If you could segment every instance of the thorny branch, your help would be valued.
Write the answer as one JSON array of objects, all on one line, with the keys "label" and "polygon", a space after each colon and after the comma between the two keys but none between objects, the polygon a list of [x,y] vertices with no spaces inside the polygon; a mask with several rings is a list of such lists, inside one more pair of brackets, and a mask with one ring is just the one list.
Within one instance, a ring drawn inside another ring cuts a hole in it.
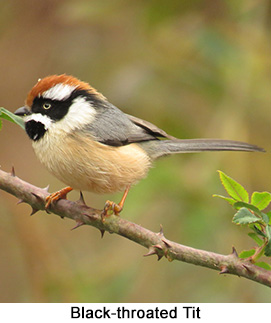
[{"label": "thorny branch", "polygon": [[[94,209],[86,205],[81,194],[80,199],[76,202],[63,199],[52,205],[50,211],[55,214],[61,217],[66,217],[76,221],[76,228],[82,225],[90,225],[95,227],[101,231],[102,235],[106,231],[120,235],[133,241],[148,249],[146,256],[157,255],[159,261],[163,256],[170,261],[177,260],[205,267],[219,271],[222,274],[230,274],[244,277],[267,286],[271,287],[271,271],[266,270],[251,263],[250,261],[239,258],[234,247],[230,255],[222,255],[215,253],[188,247],[166,239],[161,228],[160,232],[155,233],[143,227],[117,216],[113,215],[107,217],[103,220],[101,216],[101,210]],[[0,170],[0,189],[1,189],[19,198],[19,202],[24,202],[28,204],[32,207],[32,211],[31,215],[35,213],[39,210],[45,210],[45,199],[49,194],[47,189],[42,189],[32,185],[22,180],[15,175],[14,168],[10,174]]]}]

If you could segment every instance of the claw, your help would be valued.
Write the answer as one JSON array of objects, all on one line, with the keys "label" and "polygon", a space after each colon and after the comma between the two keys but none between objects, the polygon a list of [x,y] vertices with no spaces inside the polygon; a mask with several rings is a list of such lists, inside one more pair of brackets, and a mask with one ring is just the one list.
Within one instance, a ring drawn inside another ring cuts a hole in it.
[{"label": "claw", "polygon": [[119,216],[119,214],[122,210],[124,208],[120,206],[120,205],[108,200],[106,201],[102,214],[103,212],[103,216],[107,216],[109,215],[108,212],[111,211],[116,215]]},{"label": "claw", "polygon": [[66,199],[67,195],[72,189],[71,187],[67,187],[53,193],[46,197],[46,199],[45,210],[48,211],[48,210],[51,205],[51,204],[56,202],[60,199]]}]

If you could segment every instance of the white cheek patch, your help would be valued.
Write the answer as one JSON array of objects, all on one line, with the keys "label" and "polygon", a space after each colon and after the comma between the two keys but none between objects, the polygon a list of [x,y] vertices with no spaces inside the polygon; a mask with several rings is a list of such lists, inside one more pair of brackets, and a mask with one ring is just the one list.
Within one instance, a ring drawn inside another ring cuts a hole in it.
[{"label": "white cheek patch", "polygon": [[76,86],[72,86],[67,84],[58,83],[60,84],[57,84],[48,90],[44,92],[43,92],[41,96],[46,99],[57,100],[62,101],[60,100],[65,100],[70,97],[71,93],[76,89]]},{"label": "white cheek patch", "polygon": [[24,117],[24,119],[25,123],[32,120],[38,122],[42,123],[44,126],[45,130],[48,130],[51,125],[54,122],[48,116],[37,113],[38,114],[34,114]]},{"label": "white cheek patch", "polygon": [[78,98],[74,99],[72,105],[71,105],[67,114],[62,120],[56,122],[52,125],[51,129],[60,129],[66,132],[70,132],[78,128],[84,127],[86,125],[91,123],[94,119],[96,114],[96,110],[95,109],[91,104],[92,103],[87,102],[84,97],[76,97]]}]

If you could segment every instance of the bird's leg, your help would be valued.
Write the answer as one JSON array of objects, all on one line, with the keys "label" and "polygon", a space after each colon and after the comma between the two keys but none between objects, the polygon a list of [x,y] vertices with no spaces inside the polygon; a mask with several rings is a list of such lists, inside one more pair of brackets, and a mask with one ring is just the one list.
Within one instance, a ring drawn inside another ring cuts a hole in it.
[{"label": "bird's leg", "polygon": [[120,215],[118,214],[122,211],[124,204],[124,203],[128,194],[130,188],[130,184],[125,190],[125,191],[120,202],[117,204],[111,201],[106,201],[102,214],[102,218],[103,217],[108,215],[108,211],[114,211],[112,212],[116,215]]},{"label": "bird's leg", "polygon": [[60,199],[66,199],[68,193],[73,190],[71,187],[66,187],[62,189],[53,193],[46,197],[46,199],[45,210],[47,211],[52,203],[56,202]]}]

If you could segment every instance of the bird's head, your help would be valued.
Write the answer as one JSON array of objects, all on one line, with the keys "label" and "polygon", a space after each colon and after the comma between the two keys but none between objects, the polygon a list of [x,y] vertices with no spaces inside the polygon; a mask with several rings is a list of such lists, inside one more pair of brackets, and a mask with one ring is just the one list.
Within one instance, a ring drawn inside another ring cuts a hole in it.
[{"label": "bird's head", "polygon": [[67,132],[74,130],[88,124],[93,120],[96,113],[95,105],[97,101],[104,101],[107,99],[87,83],[83,82],[72,76],[64,74],[60,75],[51,75],[39,80],[30,91],[27,96],[24,106],[15,111],[15,114],[24,117],[26,132],[32,140],[36,141],[43,137],[47,130],[49,130],[52,126]]}]

